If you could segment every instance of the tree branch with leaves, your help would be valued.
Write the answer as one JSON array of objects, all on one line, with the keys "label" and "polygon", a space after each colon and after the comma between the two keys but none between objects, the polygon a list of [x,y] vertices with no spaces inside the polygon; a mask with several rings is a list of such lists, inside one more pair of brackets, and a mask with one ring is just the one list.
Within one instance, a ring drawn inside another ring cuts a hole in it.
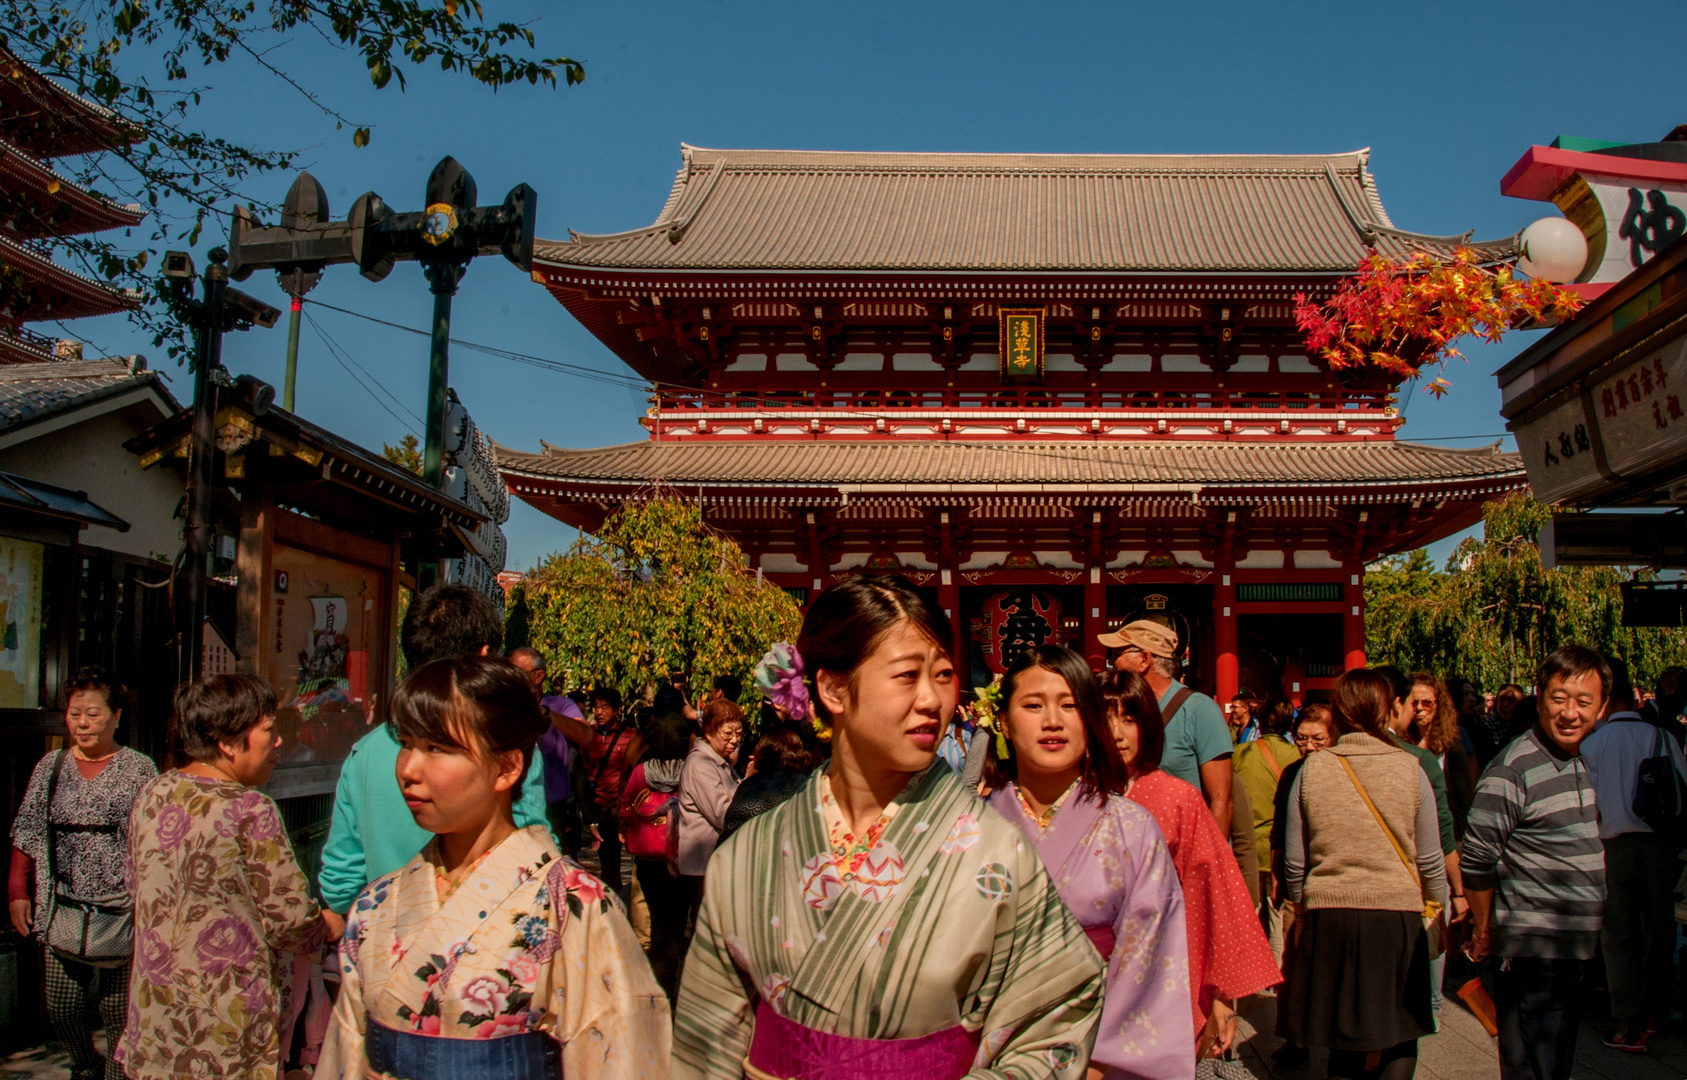
[{"label": "tree branch with leaves", "polygon": [[408,86],[407,69],[427,64],[495,90],[515,84],[574,85],[585,79],[583,64],[566,56],[536,57],[537,37],[529,24],[506,21],[488,23],[479,0],[269,0],[0,0],[0,28],[6,49],[110,114],[105,121],[131,140],[68,164],[70,177],[84,186],[124,196],[148,209],[154,227],[146,245],[128,248],[100,236],[63,237],[61,247],[88,274],[138,290],[146,300],[135,317],[174,358],[187,353],[187,339],[163,308],[163,280],[152,273],[161,246],[196,243],[204,229],[239,200],[273,212],[275,204],[246,190],[250,179],[295,167],[301,153],[205,130],[195,123],[195,110],[216,92],[208,75],[234,58],[243,58],[283,84],[358,147],[369,145],[376,125],[350,118],[301,75],[277,61],[277,52],[304,33],[363,66],[374,87]]},{"label": "tree branch with leaves", "polygon": [[[1443,369],[1448,361],[1463,356],[1455,345],[1460,337],[1475,336],[1494,343],[1519,324],[1566,318],[1579,310],[1583,301],[1577,294],[1545,280],[1517,277],[1510,266],[1487,267],[1470,247],[1459,247],[1446,258],[1424,253],[1397,261],[1374,252],[1363,261],[1354,277],[1343,280],[1330,298],[1319,304],[1303,293],[1296,293],[1294,315],[1309,347],[1334,370],[1369,368],[1405,379],[1417,377],[1426,366]],[[1445,377],[1436,377],[1424,387],[1438,398],[1451,388]]]},{"label": "tree branch with leaves", "polygon": [[745,705],[754,698],[753,667],[775,641],[794,640],[802,622],[798,605],[783,589],[746,570],[743,553],[730,538],[706,526],[696,505],[661,487],[613,512],[594,536],[583,536],[569,552],[554,555],[520,582],[520,606],[528,643],[547,656],[549,672],[562,676],[570,690],[607,685],[634,696],[672,674],[687,674],[693,687],[707,688],[717,676],[732,674],[743,680]]}]

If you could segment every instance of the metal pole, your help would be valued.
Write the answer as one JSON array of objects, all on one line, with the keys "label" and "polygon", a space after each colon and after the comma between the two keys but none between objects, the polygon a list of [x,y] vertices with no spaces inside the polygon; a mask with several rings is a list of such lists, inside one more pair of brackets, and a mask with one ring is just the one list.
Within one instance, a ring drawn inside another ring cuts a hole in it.
[{"label": "metal pole", "polygon": [[195,372],[195,391],[185,534],[186,624],[182,629],[183,654],[179,658],[179,668],[186,679],[195,679],[201,674],[209,555],[212,526],[212,465],[214,453],[214,419],[216,411],[216,382],[213,376],[220,367],[220,353],[225,293],[227,283],[226,252],[219,248],[210,253],[212,264],[204,273],[204,298],[203,323],[198,329],[198,365]]},{"label": "metal pole", "polygon": [[452,299],[457,284],[454,277],[442,288],[447,276],[429,274],[434,296],[434,312],[431,342],[424,465],[424,478],[432,487],[441,488],[443,481],[443,444],[448,374],[448,356]]},{"label": "metal pole", "polygon": [[298,296],[292,296],[283,393],[283,408],[289,412],[295,412],[295,386],[297,361],[302,315],[302,299]]}]

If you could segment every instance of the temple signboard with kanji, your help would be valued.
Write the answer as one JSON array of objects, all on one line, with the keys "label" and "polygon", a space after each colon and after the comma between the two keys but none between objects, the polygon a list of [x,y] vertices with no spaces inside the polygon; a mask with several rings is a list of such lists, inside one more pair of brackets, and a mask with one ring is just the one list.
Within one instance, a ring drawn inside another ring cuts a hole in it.
[{"label": "temple signboard with kanji", "polygon": [[[901,572],[930,592],[955,622],[955,652],[972,684],[987,680],[1026,643],[1058,640],[1102,663],[1098,635],[1133,618],[1155,618],[1178,631],[1194,683],[1225,697],[1239,685],[1299,698],[1328,689],[1343,669],[1364,662],[1363,573],[1368,562],[1451,534],[1478,521],[1483,503],[1525,486],[1522,460],[1495,448],[1453,449],[1397,441],[1396,380],[1379,373],[1337,373],[1308,352],[1292,317],[1295,293],[1324,297],[1372,251],[1398,257],[1468,241],[1396,230],[1382,206],[1364,152],[1304,156],[996,155],[707,150],[688,146],[668,200],[651,227],[536,244],[534,279],[655,388],[643,442],[589,449],[497,450],[500,470],[518,498],[586,531],[658,480],[698,500],[707,522],[733,536],[756,569],[800,598],[850,575]],[[1516,254],[1503,242],[1473,245],[1488,260]]]}]

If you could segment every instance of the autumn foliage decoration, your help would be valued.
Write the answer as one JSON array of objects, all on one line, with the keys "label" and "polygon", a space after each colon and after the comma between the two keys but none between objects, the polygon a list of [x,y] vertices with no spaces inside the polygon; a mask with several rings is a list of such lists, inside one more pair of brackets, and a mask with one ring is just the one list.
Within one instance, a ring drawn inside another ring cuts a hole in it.
[{"label": "autumn foliage decoration", "polygon": [[[1374,252],[1360,266],[1356,274],[1342,282],[1331,297],[1319,304],[1302,292],[1295,295],[1295,317],[1309,347],[1334,370],[1369,368],[1405,379],[1417,377],[1427,366],[1442,366],[1450,359],[1463,358],[1455,343],[1467,334],[1498,342],[1506,331],[1528,321],[1560,319],[1573,314],[1583,303],[1577,294],[1545,280],[1517,277],[1510,266],[1486,267],[1469,247],[1459,247],[1445,258],[1424,252],[1399,261]],[[1424,387],[1438,397],[1450,389],[1447,379],[1435,378]]]}]

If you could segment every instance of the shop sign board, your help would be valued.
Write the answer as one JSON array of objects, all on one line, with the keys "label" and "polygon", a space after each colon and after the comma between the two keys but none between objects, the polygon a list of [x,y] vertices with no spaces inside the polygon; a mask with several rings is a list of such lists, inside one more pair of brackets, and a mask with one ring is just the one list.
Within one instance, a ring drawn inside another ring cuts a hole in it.
[{"label": "shop sign board", "polygon": [[1589,386],[1580,395],[1566,400],[1516,428],[1518,444],[1535,496],[1546,503],[1563,504],[1589,500],[1622,485],[1623,480],[1655,473],[1677,463],[1687,465],[1687,336],[1678,337],[1650,350]]}]

